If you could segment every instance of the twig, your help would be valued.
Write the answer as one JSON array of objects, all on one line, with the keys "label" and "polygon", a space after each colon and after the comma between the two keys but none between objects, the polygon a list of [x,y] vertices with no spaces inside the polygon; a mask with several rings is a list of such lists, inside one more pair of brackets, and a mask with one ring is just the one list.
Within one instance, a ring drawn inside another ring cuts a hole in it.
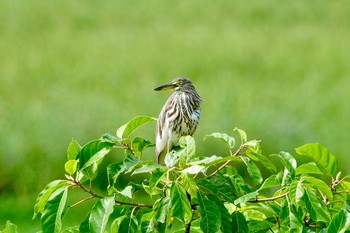
[{"label": "twig", "polygon": [[[80,201],[81,203],[85,201],[96,197],[97,198],[103,198],[105,197],[101,195],[94,192],[90,189],[90,190],[86,187],[80,183],[79,182],[75,182],[75,185],[79,187],[85,191],[86,192],[92,195],[91,196],[91,197],[86,198]],[[115,200],[116,204],[114,205],[129,205],[141,208],[153,208],[153,206],[152,205],[148,205],[140,203],[135,203],[125,202],[117,200]]]},{"label": "twig", "polygon": [[75,203],[68,207],[73,208],[78,205],[93,198],[95,198],[95,196],[90,196],[88,197],[83,199]]},{"label": "twig", "polygon": [[267,198],[258,199],[252,200],[247,201],[251,203],[262,202],[273,201],[277,199],[282,198],[288,195],[290,193],[288,192],[285,193],[278,196]]},{"label": "twig", "polygon": [[[232,160],[228,160],[213,172],[207,176],[205,177],[209,177],[212,176],[221,170],[228,165],[231,161]],[[241,144],[237,151],[233,154],[229,155],[232,156],[237,156],[239,153],[245,146],[244,144]]]}]

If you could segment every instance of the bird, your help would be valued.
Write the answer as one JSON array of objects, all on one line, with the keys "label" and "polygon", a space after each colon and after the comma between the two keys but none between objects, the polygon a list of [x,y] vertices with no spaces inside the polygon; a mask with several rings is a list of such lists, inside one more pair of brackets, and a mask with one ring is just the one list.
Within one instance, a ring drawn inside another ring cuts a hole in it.
[{"label": "bird", "polygon": [[157,119],[156,134],[156,156],[158,164],[164,161],[165,155],[171,151],[174,146],[178,146],[178,144],[180,137],[189,135],[192,136],[196,129],[199,122],[201,109],[200,108],[200,104],[203,100],[201,96],[197,92],[193,84],[188,78],[182,77],[178,77],[169,83],[158,87],[153,90],[157,91],[173,89],[174,91],[163,106]]}]

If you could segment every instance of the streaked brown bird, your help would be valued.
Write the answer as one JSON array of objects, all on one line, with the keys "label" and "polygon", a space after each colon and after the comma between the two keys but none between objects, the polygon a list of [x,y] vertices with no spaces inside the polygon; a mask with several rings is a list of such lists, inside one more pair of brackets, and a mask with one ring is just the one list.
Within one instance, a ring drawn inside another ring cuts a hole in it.
[{"label": "streaked brown bird", "polygon": [[179,140],[181,136],[193,135],[197,127],[200,117],[200,104],[203,100],[196,91],[192,83],[188,78],[180,77],[167,84],[155,88],[156,91],[174,89],[174,91],[168,99],[162,109],[157,120],[156,137],[156,155],[158,163],[160,163],[164,160],[165,156],[173,147],[178,145]]}]

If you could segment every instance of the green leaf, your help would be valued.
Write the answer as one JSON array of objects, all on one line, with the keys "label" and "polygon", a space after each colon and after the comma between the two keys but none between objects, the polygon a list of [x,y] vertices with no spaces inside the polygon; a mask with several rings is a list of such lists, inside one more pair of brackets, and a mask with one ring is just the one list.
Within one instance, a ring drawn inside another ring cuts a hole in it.
[{"label": "green leaf", "polygon": [[222,141],[231,149],[235,146],[235,139],[227,134],[223,133],[213,133],[209,135],[206,135],[204,138],[204,140],[205,140],[209,138],[214,138],[218,139]]},{"label": "green leaf", "polygon": [[[79,161],[79,169],[85,168],[95,163],[96,162],[100,162],[102,157],[108,153],[111,148],[114,144],[113,144],[109,142],[98,140],[95,140],[91,141],[85,145],[83,147],[80,151],[77,156],[77,158]],[[86,165],[85,165],[88,161],[90,162]]]},{"label": "green leaf", "polygon": [[191,221],[192,217],[192,210],[189,199],[187,197],[185,189],[181,186],[182,185],[176,182],[172,184],[170,192],[171,192],[171,201],[172,209],[171,207],[172,212],[172,216],[176,217],[181,220],[187,224]]},{"label": "green leaf", "polygon": [[303,230],[303,223],[299,222],[301,221],[299,220],[297,214],[292,211],[289,212],[290,229],[291,230],[290,232],[301,233],[305,232]]},{"label": "green leaf", "polygon": [[249,232],[247,222],[243,214],[237,211],[235,211],[232,215],[233,230],[232,232],[240,233],[244,233]]},{"label": "green leaf", "polygon": [[346,231],[350,224],[350,215],[345,209],[341,209],[333,218],[330,223],[327,229],[327,233],[332,233],[336,232],[338,233],[342,233]]},{"label": "green leaf", "polygon": [[247,170],[249,174],[252,179],[254,185],[256,185],[256,186],[261,184],[263,180],[262,175],[259,169],[255,163],[251,161],[248,157],[240,156],[239,158],[243,161],[247,168]]},{"label": "green leaf", "polygon": [[133,186],[130,185],[126,187],[121,191],[118,191],[118,193],[122,195],[131,199],[132,199],[133,190]]},{"label": "green leaf", "polygon": [[288,171],[292,178],[293,177],[295,176],[295,169],[297,165],[297,163],[295,159],[294,159],[290,153],[281,151],[283,152],[278,153],[280,154],[274,154],[270,156],[274,156],[278,158],[279,158],[282,163]]},{"label": "green leaf", "polygon": [[295,169],[296,175],[307,174],[317,174],[322,175],[324,174],[318,167],[315,162],[309,162],[311,163],[303,164],[299,166]]},{"label": "green leaf", "polygon": [[79,230],[79,226],[73,226],[75,227],[71,227],[63,230],[62,233],[80,233]]},{"label": "green leaf", "polygon": [[141,173],[148,173],[154,171],[154,170],[164,168],[164,166],[157,164],[152,163],[148,163],[144,165],[143,165],[140,167],[134,170],[132,174],[133,175]]},{"label": "green leaf", "polygon": [[329,212],[328,214],[327,208],[324,203],[323,201],[318,199],[314,190],[304,188],[304,201],[312,219],[315,221],[321,221],[327,223],[330,221]]},{"label": "green leaf", "polygon": [[331,176],[335,176],[338,170],[338,164],[336,159],[334,155],[324,146],[320,144],[316,143],[312,144],[307,144],[300,147],[296,149],[297,153],[313,159],[317,165],[326,175]]},{"label": "green leaf", "polygon": [[302,184],[302,181],[298,180],[294,180],[289,187],[289,192],[290,198],[292,203],[298,203],[300,201],[304,194],[304,188]]},{"label": "green leaf", "polygon": [[333,201],[333,196],[332,192],[331,187],[324,182],[324,181],[311,176],[304,176],[302,177],[303,183],[308,183],[322,192],[322,194],[326,196],[327,197],[329,201]]},{"label": "green leaf", "polygon": [[150,192],[152,193],[154,189],[155,188],[156,188],[161,179],[166,173],[162,171],[159,169],[156,170],[156,171],[151,174],[149,184]]},{"label": "green leaf", "polygon": [[147,221],[143,221],[141,224],[141,233],[152,233],[156,232],[154,219],[152,218],[150,218],[148,222],[148,219]]},{"label": "green leaf", "polygon": [[147,123],[157,121],[157,119],[152,117],[144,116],[138,116],[133,119],[119,128],[118,129],[116,133],[117,137],[121,139],[126,138],[128,138],[132,132],[133,132],[138,128]]},{"label": "green leaf", "polygon": [[6,223],[6,226],[4,230],[2,231],[0,230],[1,233],[17,233],[17,227],[16,225],[12,223],[8,220]]},{"label": "green leaf", "polygon": [[145,148],[150,147],[155,145],[153,144],[149,141],[139,137],[136,137],[132,142],[132,147],[135,155],[140,158],[142,156],[142,152]]},{"label": "green leaf", "polygon": [[45,209],[43,213],[41,218],[41,222],[43,233],[60,233],[62,229],[62,216],[65,204],[66,204],[68,189],[67,187],[60,187],[60,188],[54,191],[49,198],[45,206]]},{"label": "green leaf", "polygon": [[189,167],[188,167],[180,172],[184,173],[193,174],[197,174],[206,168],[205,166],[199,165],[193,165]]},{"label": "green leaf", "polygon": [[205,233],[217,232],[219,228],[221,225],[221,217],[219,209],[215,202],[213,201],[208,200],[201,191],[198,191],[197,194],[199,206],[199,212],[201,216],[200,226],[201,230]]},{"label": "green leaf", "polygon": [[253,191],[255,192],[248,193],[240,197],[234,201],[234,203],[236,206],[246,202],[250,200],[254,199],[258,196],[258,192],[257,191]]},{"label": "green leaf", "polygon": [[228,210],[225,206],[222,201],[217,198],[216,196],[212,195],[208,194],[210,195],[207,195],[208,199],[215,202],[219,210],[221,218],[221,228],[220,228],[222,232],[233,232],[232,221],[230,214]]},{"label": "green leaf", "polygon": [[134,167],[138,165],[140,161],[141,160],[133,155],[129,155],[127,156],[126,156],[123,162],[123,164],[125,168],[125,173],[129,173],[130,172],[134,169]]},{"label": "green leaf", "polygon": [[122,161],[116,163],[110,164],[107,167],[107,174],[109,187],[113,187],[113,186],[116,182],[120,174],[121,174],[125,171],[125,167]]},{"label": "green leaf", "polygon": [[233,129],[233,131],[237,131],[239,133],[241,140],[241,144],[245,144],[247,141],[247,134],[243,130],[236,127],[236,128]]},{"label": "green leaf", "polygon": [[84,221],[80,226],[79,230],[82,232],[99,233],[103,233],[105,230],[108,221],[110,216],[113,211],[113,207],[115,203],[115,199],[114,196],[110,196],[112,197],[106,197],[98,201],[92,208],[86,219]]},{"label": "green leaf", "polygon": [[273,163],[272,164],[271,160],[257,151],[254,151],[254,149],[250,147],[246,152],[246,155],[251,159],[257,162],[259,162],[263,164],[266,168],[273,172],[277,171],[277,169]]},{"label": "green leaf", "polygon": [[279,187],[280,185],[280,184],[277,179],[275,174],[273,175],[272,175],[264,180],[263,184],[261,186],[258,190],[260,191],[261,190],[267,189],[275,187]]},{"label": "green leaf", "polygon": [[185,190],[189,193],[192,198],[197,198],[197,192],[198,188],[196,183],[192,175],[191,175],[187,173],[182,173],[181,176]]},{"label": "green leaf", "polygon": [[72,140],[69,145],[67,151],[67,160],[75,160],[82,147],[80,145],[76,140]]},{"label": "green leaf", "polygon": [[53,193],[57,190],[67,185],[66,181],[60,180],[55,180],[51,182],[39,193],[34,206],[34,211],[33,220],[37,215],[39,213],[43,213],[45,209],[45,206],[48,200],[52,194]]},{"label": "green leaf", "polygon": [[169,196],[162,198],[159,204],[159,206],[156,210],[155,219],[156,221],[161,223],[165,223],[171,207],[171,200]]},{"label": "green leaf", "polygon": [[128,216],[122,219],[119,229],[118,233],[136,233],[137,231],[138,225],[138,221],[136,217],[134,216]]},{"label": "green leaf", "polygon": [[179,146],[184,149],[179,152],[180,166],[183,167],[190,161],[191,161],[195,154],[195,148],[196,150],[195,141],[191,136],[187,135],[189,136],[184,136],[179,139]]},{"label": "green leaf", "polygon": [[81,170],[83,170],[94,164],[99,164],[105,155],[106,155],[110,152],[111,148],[103,148],[97,152],[87,160],[87,161],[81,168]]},{"label": "green leaf", "polygon": [[75,160],[69,160],[66,162],[64,168],[65,166],[65,170],[68,174],[72,175],[75,174],[76,170],[77,172],[77,167],[78,161],[74,159]]}]

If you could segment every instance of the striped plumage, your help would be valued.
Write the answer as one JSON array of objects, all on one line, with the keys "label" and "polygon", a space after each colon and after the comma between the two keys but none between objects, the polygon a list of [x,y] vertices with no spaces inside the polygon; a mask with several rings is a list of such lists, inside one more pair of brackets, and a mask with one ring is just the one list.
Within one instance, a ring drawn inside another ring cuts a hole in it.
[{"label": "striped plumage", "polygon": [[200,104],[202,100],[189,79],[181,77],[174,79],[171,83],[155,88],[156,91],[170,89],[175,90],[171,96],[168,99],[162,109],[158,118],[156,132],[156,154],[158,163],[161,163],[164,159],[165,155],[173,148],[171,147],[178,145],[179,138],[182,136],[193,135],[197,127],[200,116]]}]

